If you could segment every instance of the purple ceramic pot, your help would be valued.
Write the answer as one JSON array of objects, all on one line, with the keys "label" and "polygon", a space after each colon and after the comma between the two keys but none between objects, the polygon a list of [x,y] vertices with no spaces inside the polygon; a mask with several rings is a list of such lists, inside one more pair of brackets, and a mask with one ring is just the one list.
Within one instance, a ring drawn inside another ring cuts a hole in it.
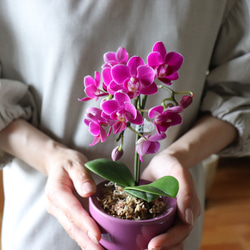
[{"label": "purple ceramic pot", "polygon": [[95,220],[99,226],[102,234],[102,237],[100,242],[102,246],[109,250],[137,250],[146,249],[149,242],[152,238],[166,231],[173,223],[175,218],[176,208],[176,199],[165,197],[164,198],[167,207],[165,212],[159,216],[155,218],[146,220],[128,220],[116,218],[109,215],[105,213],[95,197],[101,197],[101,191],[106,181],[97,185],[97,190],[96,194],[89,198],[89,210],[91,215]]}]

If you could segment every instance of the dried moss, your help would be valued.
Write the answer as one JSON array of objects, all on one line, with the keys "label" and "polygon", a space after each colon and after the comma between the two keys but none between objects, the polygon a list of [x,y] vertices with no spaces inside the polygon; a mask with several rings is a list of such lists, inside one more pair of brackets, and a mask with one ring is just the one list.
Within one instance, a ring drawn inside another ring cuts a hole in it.
[{"label": "dried moss", "polygon": [[106,213],[115,217],[130,220],[142,220],[154,218],[164,212],[166,207],[164,201],[160,198],[150,203],[141,199],[127,195],[122,188],[109,182],[103,190],[103,196],[100,198],[98,200],[101,205]]}]

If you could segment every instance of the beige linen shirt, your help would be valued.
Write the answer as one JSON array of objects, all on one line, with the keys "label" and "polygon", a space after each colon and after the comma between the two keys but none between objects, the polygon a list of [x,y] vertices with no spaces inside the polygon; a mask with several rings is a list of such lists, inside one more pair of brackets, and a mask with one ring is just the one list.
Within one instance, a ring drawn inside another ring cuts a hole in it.
[{"label": "beige linen shirt", "polygon": [[[234,125],[239,130],[239,141],[220,153],[241,156],[250,154],[250,72],[249,67],[250,63],[249,44],[246,39],[249,26],[246,3],[240,0],[189,0],[185,1],[179,0],[120,0],[71,0],[65,1],[61,0],[0,0],[0,60],[2,71],[0,82],[0,131],[16,118],[27,119],[45,133],[66,145],[82,152],[90,159],[110,156],[111,151],[116,145],[112,137],[103,145],[89,146],[93,139],[82,122],[86,108],[94,103],[80,103],[77,99],[84,96],[82,81],[85,75],[94,75],[94,71],[99,69],[103,63],[102,56],[106,51],[115,51],[120,46],[125,47],[130,55],[140,55],[146,62],[146,56],[156,41],[163,41],[168,51],[177,51],[184,55],[184,63],[180,71],[180,79],[172,85],[177,90],[192,90],[194,94],[194,103],[183,113],[183,125],[169,129],[167,140],[162,142],[161,147],[164,148],[190,128],[196,120],[200,111],[209,112],[214,116],[227,121]],[[79,249],[56,220],[46,212],[44,190],[47,178],[17,158],[7,164],[2,159],[2,165],[6,164],[4,171],[5,203],[3,226],[3,250],[39,250],[49,249],[58,250]],[[197,222],[185,245],[185,250],[199,250],[202,231],[202,215]],[[202,168],[195,166],[191,171],[195,181],[197,190],[203,209],[204,193],[204,182]],[[125,154],[123,160],[132,167],[132,138],[127,135],[124,148]],[[150,100],[148,105],[155,105],[157,100]],[[147,156],[145,165],[152,156]]]}]

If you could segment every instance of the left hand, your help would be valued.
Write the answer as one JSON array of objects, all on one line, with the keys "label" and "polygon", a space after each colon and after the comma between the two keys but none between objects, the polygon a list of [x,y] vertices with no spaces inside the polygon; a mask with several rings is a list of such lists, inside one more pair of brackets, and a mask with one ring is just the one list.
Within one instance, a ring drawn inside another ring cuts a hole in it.
[{"label": "left hand", "polygon": [[178,159],[171,155],[166,152],[162,152],[153,158],[148,166],[144,171],[141,177],[148,180],[153,181],[163,176],[170,175],[175,177],[179,182],[180,187],[177,196],[177,209],[178,217],[174,224],[166,233],[159,235],[155,237],[149,242],[148,247],[149,250],[154,249],[179,250],[183,249],[185,240],[193,229],[194,224],[196,220],[199,216],[201,212],[200,203],[196,191],[192,176],[188,170],[182,165]]}]

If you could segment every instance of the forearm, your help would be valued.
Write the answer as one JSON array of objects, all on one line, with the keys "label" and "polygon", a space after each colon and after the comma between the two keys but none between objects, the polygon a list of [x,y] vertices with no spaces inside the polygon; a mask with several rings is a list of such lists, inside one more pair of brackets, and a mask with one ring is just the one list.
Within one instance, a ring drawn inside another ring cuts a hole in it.
[{"label": "forearm", "polygon": [[171,145],[165,151],[174,156],[179,160],[182,165],[188,168],[192,167],[212,154],[216,153],[224,148],[236,140],[237,136],[237,131],[235,127],[229,123],[218,119],[213,117],[209,115],[205,115],[197,122],[195,126]]},{"label": "forearm", "polygon": [[48,174],[46,160],[53,150],[57,150],[55,149],[63,146],[53,140],[48,136],[37,129],[27,122],[23,120],[16,120],[9,125],[3,130],[0,133],[0,149],[24,161],[31,166],[35,168],[46,175]]}]

